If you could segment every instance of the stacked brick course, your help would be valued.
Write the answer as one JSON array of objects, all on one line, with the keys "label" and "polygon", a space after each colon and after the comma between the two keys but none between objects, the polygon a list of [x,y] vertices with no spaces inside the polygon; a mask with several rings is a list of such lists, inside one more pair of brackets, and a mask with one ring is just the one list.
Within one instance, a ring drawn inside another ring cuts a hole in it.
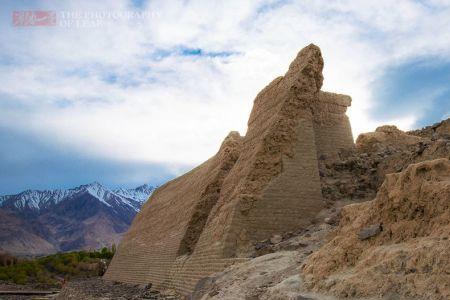
[{"label": "stacked brick course", "polygon": [[350,97],[321,91],[323,62],[319,47],[310,45],[299,52],[285,76],[277,78],[257,95],[248,124],[247,134],[242,138],[234,131],[227,137],[216,155],[195,169],[159,188],[146,203],[122,241],[105,276],[106,279],[133,283],[152,283],[158,288],[173,288],[185,295],[190,293],[199,279],[221,270],[231,263],[246,259],[256,241],[309,224],[323,206],[318,165],[318,159],[323,155],[330,157],[336,156],[340,150],[354,147],[350,124],[345,113],[351,101]]}]

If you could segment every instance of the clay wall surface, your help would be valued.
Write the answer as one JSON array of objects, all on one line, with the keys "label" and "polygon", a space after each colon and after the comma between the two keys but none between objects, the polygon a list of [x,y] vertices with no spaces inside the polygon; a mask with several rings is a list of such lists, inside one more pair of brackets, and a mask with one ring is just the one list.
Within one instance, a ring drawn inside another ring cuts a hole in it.
[{"label": "clay wall surface", "polygon": [[[295,155],[292,158],[285,156],[282,163],[283,169],[282,173],[271,181],[261,193],[261,199],[257,201],[252,209],[245,207],[240,207],[242,215],[240,214],[239,223],[239,227],[244,229],[246,234],[250,240],[262,240],[275,234],[295,230],[302,226],[309,225],[311,220],[314,218],[323,205],[315,143],[313,121],[306,119],[300,120],[296,130],[297,140],[294,146]],[[238,241],[245,246],[244,233],[239,236]],[[236,250],[240,250],[239,246]],[[242,246],[242,250],[246,249]]]}]

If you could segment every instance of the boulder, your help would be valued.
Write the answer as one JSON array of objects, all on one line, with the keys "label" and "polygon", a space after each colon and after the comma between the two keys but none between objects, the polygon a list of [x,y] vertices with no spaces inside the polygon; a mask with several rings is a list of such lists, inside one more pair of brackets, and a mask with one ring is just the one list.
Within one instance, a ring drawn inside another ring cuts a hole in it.
[{"label": "boulder", "polygon": [[360,240],[364,240],[368,239],[377,235],[382,231],[382,227],[381,224],[375,224],[361,229],[359,233],[358,232],[358,237]]}]

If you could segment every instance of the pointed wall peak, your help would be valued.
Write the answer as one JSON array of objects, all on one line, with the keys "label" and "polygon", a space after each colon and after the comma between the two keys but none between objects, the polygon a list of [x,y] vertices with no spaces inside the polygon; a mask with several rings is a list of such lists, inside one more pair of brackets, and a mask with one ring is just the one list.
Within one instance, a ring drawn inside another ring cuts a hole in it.
[{"label": "pointed wall peak", "polygon": [[[298,88],[315,88],[317,91],[321,89],[323,82],[323,77],[322,73],[324,64],[320,48],[313,44],[311,44],[299,51],[296,57],[291,63],[287,72],[284,77],[286,82],[289,86],[294,86]],[[310,79],[306,82],[305,79]]]}]

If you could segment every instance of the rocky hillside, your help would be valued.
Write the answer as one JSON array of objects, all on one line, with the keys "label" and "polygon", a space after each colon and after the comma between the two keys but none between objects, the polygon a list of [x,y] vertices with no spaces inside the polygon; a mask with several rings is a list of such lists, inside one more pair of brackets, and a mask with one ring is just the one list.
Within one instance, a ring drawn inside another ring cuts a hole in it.
[{"label": "rocky hillside", "polygon": [[126,231],[137,212],[153,191],[153,187],[145,185],[132,189],[123,189],[111,190],[96,182],[66,190],[48,190],[42,191],[28,190],[16,195],[0,196],[0,250],[19,255],[36,255],[83,249],[96,249],[104,246],[108,246],[118,242],[122,234]]}]

